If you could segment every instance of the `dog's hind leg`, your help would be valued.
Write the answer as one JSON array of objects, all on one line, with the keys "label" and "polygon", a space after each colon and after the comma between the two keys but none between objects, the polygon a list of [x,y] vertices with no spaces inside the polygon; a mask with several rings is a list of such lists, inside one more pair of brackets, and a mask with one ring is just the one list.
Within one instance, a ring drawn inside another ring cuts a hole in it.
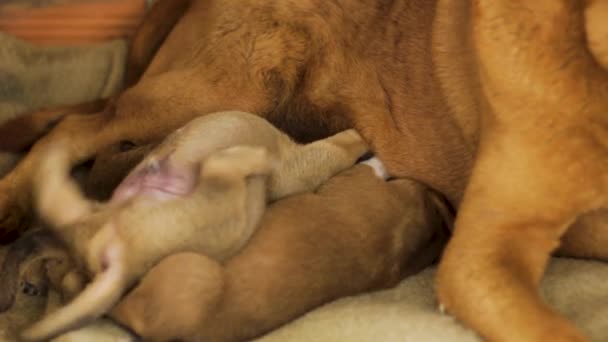
[{"label": "dog's hind leg", "polygon": [[62,119],[68,115],[73,114],[83,114],[96,113],[102,110],[106,105],[108,99],[100,99],[89,102],[75,105],[63,106],[35,111],[31,113],[22,115],[5,122],[0,125],[0,150],[10,152],[20,152],[31,146],[34,142],[47,133]]}]

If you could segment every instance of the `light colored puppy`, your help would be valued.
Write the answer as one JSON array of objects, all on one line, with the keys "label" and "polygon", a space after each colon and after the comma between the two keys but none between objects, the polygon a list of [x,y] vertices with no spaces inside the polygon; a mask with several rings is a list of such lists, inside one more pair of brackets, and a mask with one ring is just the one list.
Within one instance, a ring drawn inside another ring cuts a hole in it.
[{"label": "light colored puppy", "polygon": [[73,301],[24,332],[23,337],[28,340],[45,340],[82,325],[107,312],[144,273],[164,257],[177,252],[193,251],[204,254],[215,260],[222,261],[235,253],[248,241],[263,213],[267,202],[289,195],[314,189],[336,173],[353,165],[368,147],[355,131],[349,130],[306,145],[298,145],[263,118],[243,112],[222,112],[199,117],[170,136],[126,177],[107,205],[86,200],[74,182],[68,178],[69,161],[62,144],[52,146],[40,165],[35,185],[37,207],[41,215],[66,243],[82,266],[94,279]]}]

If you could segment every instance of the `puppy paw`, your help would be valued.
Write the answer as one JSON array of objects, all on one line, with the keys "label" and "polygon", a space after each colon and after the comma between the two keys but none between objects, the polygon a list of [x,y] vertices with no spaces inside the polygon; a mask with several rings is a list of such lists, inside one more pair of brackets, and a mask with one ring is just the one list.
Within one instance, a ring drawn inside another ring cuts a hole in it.
[{"label": "puppy paw", "polygon": [[369,159],[362,162],[360,163],[367,165],[373,169],[375,175],[380,178],[384,180],[386,180],[390,177],[386,168],[382,162],[376,157],[373,157]]},{"label": "puppy paw", "polygon": [[344,149],[350,155],[356,160],[367,152],[369,151],[369,146],[362,137],[355,129],[349,129],[338,133],[328,138],[328,141]]}]

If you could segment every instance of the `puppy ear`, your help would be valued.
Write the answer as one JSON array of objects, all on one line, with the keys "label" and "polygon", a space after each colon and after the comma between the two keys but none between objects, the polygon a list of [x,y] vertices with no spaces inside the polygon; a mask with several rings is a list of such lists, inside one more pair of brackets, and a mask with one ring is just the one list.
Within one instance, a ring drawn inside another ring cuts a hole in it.
[{"label": "puppy ear", "polygon": [[68,146],[66,141],[62,141],[51,145],[44,154],[38,165],[34,180],[33,188],[34,192],[35,206],[42,219],[56,228],[63,227],[74,223],[81,218],[91,213],[93,206],[93,202],[85,198],[75,181],[71,179],[70,175],[71,167]]}]

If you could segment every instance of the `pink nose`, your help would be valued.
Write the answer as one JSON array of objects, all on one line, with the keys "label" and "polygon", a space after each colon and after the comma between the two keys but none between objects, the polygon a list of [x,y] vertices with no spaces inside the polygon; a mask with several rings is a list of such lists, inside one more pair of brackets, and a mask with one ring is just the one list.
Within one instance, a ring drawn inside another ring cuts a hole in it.
[{"label": "pink nose", "polygon": [[146,5],[146,0],[66,0],[55,2],[43,7],[35,7],[28,5],[29,1],[11,1],[0,6],[0,30],[31,43],[45,45],[71,45],[93,43],[114,39],[128,37],[133,34],[145,13]]}]

